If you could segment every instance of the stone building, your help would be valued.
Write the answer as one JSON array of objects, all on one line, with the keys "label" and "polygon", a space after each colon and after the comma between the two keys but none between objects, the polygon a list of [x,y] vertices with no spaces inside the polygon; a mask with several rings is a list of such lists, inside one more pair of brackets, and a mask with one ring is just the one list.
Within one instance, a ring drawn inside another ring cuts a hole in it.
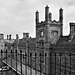
[{"label": "stone building", "polygon": [[[52,19],[52,14],[53,13],[49,12],[49,8],[47,5],[45,8],[45,21],[43,21],[39,22],[39,13],[40,12],[36,11],[36,41],[40,43],[37,43],[42,45],[40,46],[44,46],[48,43],[45,44],[45,42],[48,42],[49,45],[49,42],[53,44],[57,44],[56,43],[60,37],[61,37],[63,33],[62,28],[63,30],[63,10],[64,9],[60,8],[59,13],[59,21],[53,20]],[[43,45],[43,43],[44,43],[44,44]]]},{"label": "stone building", "polygon": [[[36,38],[33,38],[29,37],[29,33],[23,33],[23,38],[19,39],[18,33],[17,35],[16,33],[16,38],[13,44],[13,47],[14,53],[16,49],[18,53],[18,57],[17,60],[20,61],[20,55],[19,54],[21,49],[23,55],[22,62],[23,63],[25,64],[25,59],[27,63],[28,66],[30,64],[29,60],[30,62],[30,52],[32,52],[34,56],[36,48],[36,46],[35,41],[36,43]],[[24,58],[25,56],[26,54],[26,59]],[[15,54],[14,57],[15,59]]]},{"label": "stone building", "polygon": [[13,47],[14,39],[12,39],[11,34],[9,35],[7,35],[7,39],[3,39],[5,40],[5,50],[6,48],[9,52],[12,48],[13,51]]},{"label": "stone building", "polygon": [[58,43],[57,42],[60,38],[61,37],[63,36],[63,10],[64,9],[60,8],[59,13],[59,21],[53,20],[52,19],[52,14],[53,13],[49,12],[49,9],[48,4],[45,8],[45,21],[43,21],[39,22],[39,12],[37,11],[35,12],[36,16],[35,14],[36,18],[35,17],[36,26],[36,49],[37,47],[36,51],[38,54],[39,56],[39,52],[40,53],[44,54],[45,52],[49,53],[50,49],[49,51],[50,45],[54,44]]},{"label": "stone building", "polygon": [[[12,45],[14,41],[14,39],[11,39],[11,35],[7,35],[7,39],[4,39],[4,34],[0,34],[0,50],[4,50],[3,51],[6,49],[12,49]],[[9,46],[10,44],[10,48]]]},{"label": "stone building", "polygon": [[4,34],[0,34],[0,51],[3,50],[4,50],[5,46],[4,38]]},{"label": "stone building", "polygon": [[[72,56],[71,63],[71,65],[70,66],[70,51],[72,54],[73,55],[74,54],[75,46],[74,48],[75,44],[75,23],[71,22],[70,25],[70,34],[67,36],[63,36],[63,10],[64,9],[60,8],[59,13],[59,21],[53,20],[52,19],[52,15],[51,11],[49,14],[49,8],[47,5],[45,8],[45,21],[43,21],[39,22],[39,13],[40,12],[36,11],[36,20],[35,18],[36,22],[36,47],[37,47],[36,51],[38,54],[39,55],[39,53],[43,53],[41,54],[44,55],[45,51],[47,53],[51,52],[54,53],[52,52],[56,53],[54,52],[58,53],[55,55],[57,55],[56,59],[57,57],[56,62],[57,63],[56,66],[57,66],[56,70],[56,74],[58,75],[60,75],[60,68],[57,68],[61,66],[59,65],[58,67],[58,64],[60,64],[60,53],[62,54],[61,57],[61,65],[64,66],[64,67],[61,68],[61,74],[64,75],[65,73],[65,59],[65,57],[67,61],[66,64],[66,74],[69,75],[70,75],[70,67],[71,66],[71,69],[72,68],[74,68],[74,62],[75,62],[74,58],[75,58],[74,56]],[[45,62],[44,57],[42,57],[42,61],[41,63],[42,67],[42,71],[45,67]],[[55,66],[52,65],[52,72],[53,70],[52,74],[53,73],[52,75],[54,75],[55,73]],[[52,56],[52,63],[56,64],[55,63],[55,56]],[[48,70],[49,62],[46,66],[48,67],[46,68],[48,72],[46,73],[50,72]],[[71,73],[73,75],[74,73],[74,69],[73,69],[72,69]],[[40,60],[38,55],[38,59],[36,60]],[[48,56],[47,59],[48,60],[50,56]],[[46,62],[48,62],[47,60]]]},{"label": "stone building", "polygon": [[[35,14],[36,14],[36,19],[35,17],[36,25],[36,47],[37,47],[36,51],[38,54],[38,56],[41,52],[43,56],[45,52],[49,53],[50,51],[49,47],[50,48],[52,44],[53,44],[53,45],[57,43],[57,42],[60,38],[61,37],[63,36],[63,10],[64,9],[60,8],[59,13],[59,21],[53,20],[52,19],[52,14],[53,13],[49,12],[49,9],[48,4],[45,8],[45,21],[43,21],[39,22],[39,13],[37,10]],[[42,66],[44,67],[42,67],[44,70],[45,64],[44,57],[42,57]],[[39,55],[38,58],[37,60],[39,60]]]},{"label": "stone building", "polygon": [[[29,57],[29,53],[31,52],[35,53],[36,51],[37,55],[36,64],[36,69],[39,70],[40,70],[40,64],[41,64],[41,69],[44,74],[45,72],[45,68],[47,72],[46,71],[47,75],[51,75],[49,74],[50,70],[49,67],[51,67],[49,61],[48,61],[50,57],[49,55],[50,51],[51,53],[55,53],[55,51],[57,56],[55,61],[54,58],[55,60],[55,55],[56,54],[52,55],[52,62],[51,60],[52,64],[51,63],[52,67],[51,69],[52,75],[55,75],[55,71],[57,75],[60,75],[60,64],[59,66],[60,62],[61,62],[61,71],[61,75],[64,75],[65,73],[65,66],[66,64],[66,75],[70,75],[71,72],[71,75],[74,75],[75,71],[74,72],[75,68],[75,63],[74,65],[75,61],[75,57],[72,57],[71,60],[71,64],[70,61],[70,57],[69,55],[71,51],[72,55],[74,54],[75,46],[74,48],[75,44],[75,23],[71,22],[70,25],[70,34],[67,36],[63,36],[63,10],[61,7],[59,10],[59,21],[53,20],[52,19],[52,14],[53,13],[49,12],[49,9],[48,4],[45,8],[45,21],[43,21],[39,22],[39,13],[37,10],[35,13],[36,19],[35,17],[36,27],[36,38],[31,38],[29,37],[29,33],[23,33],[23,38],[21,39],[20,40],[18,35],[17,33],[16,38],[13,43],[13,50],[18,50],[18,54],[19,53],[21,49],[24,55],[25,53],[26,52],[28,56],[27,58],[30,58]],[[35,61],[32,61],[32,67],[35,68]],[[45,55],[45,51],[48,54],[46,60],[44,56]],[[40,60],[40,56],[39,58],[40,53],[42,54],[42,58],[41,61]],[[61,54],[61,61],[60,60],[60,52]],[[70,66],[73,69],[71,70],[70,71]],[[65,62],[65,60],[67,60],[66,63]],[[32,60],[34,60],[33,57]],[[55,63],[56,65],[56,67],[55,67]],[[56,70],[54,69],[56,68],[57,69]],[[38,63],[40,62],[41,62],[42,63]],[[45,64],[46,61],[46,66]],[[27,60],[28,63],[28,59]],[[56,63],[55,62],[56,60]]]},{"label": "stone building", "polygon": [[14,44],[14,50],[18,50],[19,53],[21,49],[24,54],[26,52],[27,54],[29,49],[30,51],[28,52],[33,51],[35,51],[36,47],[35,40],[36,42],[36,38],[33,38],[29,37],[29,33],[23,33],[23,38],[21,39],[20,40],[18,34],[16,34],[16,38],[13,44]]},{"label": "stone building", "polygon": [[[58,52],[62,53],[61,54],[61,66],[62,64],[61,69],[61,74],[64,75],[65,73],[65,71],[66,71],[66,74],[67,75],[71,75],[69,74],[74,75],[75,73],[75,23],[71,22],[70,25],[70,34],[68,36],[64,36],[60,37],[60,38],[56,44],[52,49],[53,51],[57,53],[58,56],[57,59],[56,63],[59,64],[60,64],[60,55],[58,55]],[[65,70],[65,66],[66,64],[66,69],[67,70]],[[59,70],[59,68],[58,70],[57,72],[60,73],[58,72]],[[66,59],[66,63],[65,61]],[[64,66],[64,67],[63,68],[63,66]],[[71,69],[71,70],[70,71],[70,69]]]}]

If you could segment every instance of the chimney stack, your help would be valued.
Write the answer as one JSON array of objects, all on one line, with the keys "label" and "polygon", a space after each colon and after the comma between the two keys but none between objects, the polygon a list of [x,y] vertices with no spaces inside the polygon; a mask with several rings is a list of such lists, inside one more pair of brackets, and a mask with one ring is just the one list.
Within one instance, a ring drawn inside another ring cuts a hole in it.
[{"label": "chimney stack", "polygon": [[9,40],[11,40],[11,33],[9,36]]},{"label": "chimney stack", "polygon": [[16,35],[16,39],[19,39],[19,37],[17,33]]},{"label": "chimney stack", "polygon": [[36,16],[36,24],[39,23],[39,12],[37,11],[35,12]]},{"label": "chimney stack", "polygon": [[46,5],[45,10],[45,21],[49,21],[49,9],[48,5]]},{"label": "chimney stack", "polygon": [[75,35],[75,23],[70,23],[70,34],[72,40]]},{"label": "chimney stack", "polygon": [[7,41],[8,39],[8,34],[7,36]]},{"label": "chimney stack", "polygon": [[23,39],[28,38],[29,38],[29,33],[23,33]]},{"label": "chimney stack", "polygon": [[4,34],[0,34],[0,39],[4,39]]}]

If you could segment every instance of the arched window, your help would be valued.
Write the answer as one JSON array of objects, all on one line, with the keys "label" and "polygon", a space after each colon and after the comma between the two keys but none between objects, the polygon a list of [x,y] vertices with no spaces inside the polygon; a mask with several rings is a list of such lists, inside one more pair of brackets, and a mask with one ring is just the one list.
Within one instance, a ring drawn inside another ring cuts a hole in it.
[{"label": "arched window", "polygon": [[40,36],[40,38],[44,37],[44,33],[45,35],[44,30],[45,29],[41,29],[39,32]]},{"label": "arched window", "polygon": [[44,41],[42,40],[39,41],[39,46],[44,46]]}]

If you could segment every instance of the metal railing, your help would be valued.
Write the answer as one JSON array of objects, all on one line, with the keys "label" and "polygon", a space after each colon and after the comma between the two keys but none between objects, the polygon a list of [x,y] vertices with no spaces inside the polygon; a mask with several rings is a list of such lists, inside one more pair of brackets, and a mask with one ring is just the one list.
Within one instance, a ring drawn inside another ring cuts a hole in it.
[{"label": "metal railing", "polygon": [[[16,49],[15,51],[11,50],[9,53],[8,50],[4,51],[1,50],[0,55],[0,62],[4,63],[5,65],[9,66],[9,69],[7,70],[3,70],[5,71],[1,70],[0,73],[2,75],[14,75],[13,73],[15,73],[15,75],[71,75],[75,75],[75,55],[74,51],[72,54],[71,52],[69,53],[61,52],[63,53],[59,52],[50,52],[46,53],[46,51],[43,55],[42,53],[37,54],[39,53],[34,53],[34,54],[31,52],[27,54],[28,53],[22,53],[22,50],[20,50],[20,54]],[[2,68],[2,65],[0,65],[0,68]]]}]

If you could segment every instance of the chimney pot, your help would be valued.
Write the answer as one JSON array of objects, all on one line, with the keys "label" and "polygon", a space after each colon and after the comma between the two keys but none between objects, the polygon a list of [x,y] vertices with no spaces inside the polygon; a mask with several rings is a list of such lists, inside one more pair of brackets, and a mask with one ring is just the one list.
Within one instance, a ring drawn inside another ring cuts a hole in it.
[{"label": "chimney pot", "polygon": [[16,39],[19,39],[19,37],[17,33],[16,35]]},{"label": "chimney pot", "polygon": [[8,34],[7,36],[7,41],[8,39]]},{"label": "chimney pot", "polygon": [[11,33],[9,36],[9,40],[11,40]]}]

